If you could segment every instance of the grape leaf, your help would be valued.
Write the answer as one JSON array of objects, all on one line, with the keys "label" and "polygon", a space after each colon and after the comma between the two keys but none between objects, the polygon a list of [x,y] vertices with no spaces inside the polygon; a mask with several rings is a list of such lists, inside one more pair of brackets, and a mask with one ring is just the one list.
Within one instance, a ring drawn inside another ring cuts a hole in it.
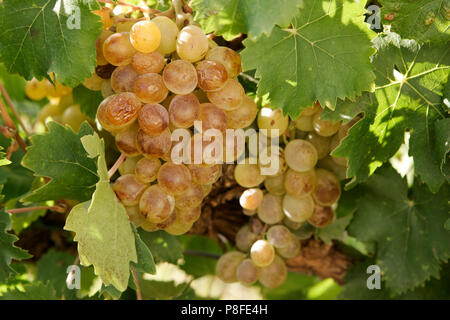
[{"label": "grape leaf", "polygon": [[345,235],[344,233],[352,218],[352,214],[339,218],[338,218],[332,223],[324,228],[317,228],[315,234],[319,238],[326,243],[330,243],[334,240],[342,240]]},{"label": "grape leaf", "polygon": [[381,0],[380,3],[382,5],[381,14],[383,24],[391,25],[391,30],[399,34],[404,38],[413,39],[422,42],[430,41],[433,42],[444,42],[450,40],[450,25],[448,21],[448,13],[450,9],[450,0],[418,0],[414,1],[406,0],[398,0],[394,1],[388,0]]},{"label": "grape leaf", "polygon": [[442,187],[439,193],[431,194],[426,186],[416,181],[409,194],[406,181],[397,174],[392,167],[385,165],[374,173],[368,181],[360,185],[362,191],[366,195],[357,202],[358,208],[349,227],[349,233],[363,241],[377,241],[378,250],[376,263],[380,267],[387,285],[396,294],[415,288],[431,277],[439,277],[440,263],[447,261],[450,256],[450,233],[443,228],[445,221],[449,218],[448,205],[448,200],[450,196],[450,187],[447,183]]},{"label": "grape leaf", "polygon": [[102,28],[99,17],[91,13],[90,9],[98,6],[95,1],[75,0],[35,0],[31,1],[13,0],[5,0],[0,7],[0,48],[0,61],[4,63],[9,73],[17,73],[29,80],[33,77],[40,79],[53,71],[58,80],[64,84],[73,87],[92,75],[96,62],[96,56],[95,41],[101,32]]},{"label": "grape leaf", "polygon": [[130,272],[130,262],[137,262],[135,240],[126,210],[116,197],[114,192],[110,186],[104,151],[104,144],[95,132],[94,135],[88,135],[81,138],[82,143],[91,158],[97,157],[98,173],[100,180],[96,185],[96,189],[91,200],[75,206],[71,211],[66,221],[65,229],[76,233],[74,240],[78,242],[78,251],[81,264],[85,266],[93,265],[96,273],[102,280],[105,285],[112,285],[121,292],[127,289]]},{"label": "grape leaf", "polygon": [[372,93],[364,93],[363,95],[358,97],[353,101],[348,99],[342,100],[338,100],[336,107],[334,110],[327,108],[323,109],[319,119],[334,121],[342,121],[343,124],[347,124],[349,122],[359,114],[364,113],[370,112],[370,109],[374,107],[374,103],[376,103],[376,99]]},{"label": "grape leaf", "polygon": [[0,296],[0,300],[57,300],[58,298],[55,293],[55,291],[53,287],[47,283],[38,282],[34,282],[29,284],[24,285],[23,288],[24,292],[17,290],[19,289],[14,289],[7,292]]},{"label": "grape leaf", "polygon": [[51,181],[42,187],[35,190],[21,200],[23,201],[36,201],[66,199],[85,201],[91,197],[92,193],[95,189],[95,185],[98,179],[95,160],[89,158],[80,140],[80,138],[93,132],[92,128],[86,123],[83,124],[77,134],[68,126],[65,127],[55,122],[50,122],[47,124],[49,131],[41,135],[35,135],[31,137],[32,146],[28,148],[28,152],[23,159],[23,166],[35,172],[36,175],[53,178]]},{"label": "grape leaf", "polygon": [[168,262],[173,264],[177,264],[179,260],[183,258],[183,248],[182,244],[178,238],[169,234],[164,231],[148,232],[140,228],[138,232],[142,240],[150,250],[154,258],[156,263],[164,262]]},{"label": "grape leaf", "polygon": [[208,33],[213,32],[218,35],[222,35],[225,39],[230,40],[242,33],[247,33],[251,38],[256,38],[263,33],[269,34],[273,27],[277,25],[284,27],[288,26],[292,19],[297,13],[299,8],[302,4],[304,0],[281,0],[277,1],[267,0],[192,0],[190,6],[194,9],[195,13],[194,19],[200,23],[204,30]]},{"label": "grape leaf", "polygon": [[3,147],[0,146],[0,166],[3,166],[8,165],[12,162],[10,160],[6,159],[6,154],[2,151],[4,150]]},{"label": "grape leaf", "polygon": [[352,2],[345,0],[317,1],[306,1],[299,14],[292,20],[292,27],[285,29],[275,27],[269,37],[264,35],[256,40],[248,39],[244,41],[245,48],[242,53],[244,71],[256,68],[256,77],[260,79],[257,92],[259,96],[268,95],[270,102],[274,107],[283,109],[284,113],[289,115],[293,118],[297,118],[301,111],[310,106],[317,100],[324,106],[334,109],[337,102],[337,98],[353,100],[363,92],[372,90],[375,77],[369,57],[375,52],[370,39],[376,35],[364,22],[364,15],[365,11],[363,3]]},{"label": "grape leaf", "polygon": [[144,243],[133,225],[132,226],[133,232],[135,237],[135,241],[137,256],[137,263],[131,263],[137,271],[146,273],[155,274],[156,272],[156,268],[154,260],[150,250],[145,243]]},{"label": "grape leaf", "polygon": [[80,110],[85,114],[92,119],[95,119],[96,117],[97,110],[99,106],[103,99],[101,92],[97,91],[93,91],[88,89],[82,85],[80,85],[73,89],[72,93],[73,95],[74,103],[80,105]]},{"label": "grape leaf", "polygon": [[[332,154],[349,159],[347,176],[354,178],[353,182],[364,180],[386,161],[394,155],[404,141],[405,130],[411,131],[410,148],[410,155],[414,157],[415,163],[415,171],[434,193],[445,181],[440,168],[442,158],[436,159],[434,150],[441,137],[436,137],[434,133],[434,122],[443,117],[442,100],[442,90],[447,80],[450,69],[450,48],[445,45],[428,45],[419,46],[414,40],[401,40],[399,36],[393,33],[380,37],[375,40],[378,51],[373,60],[377,73],[375,94],[377,106],[366,108],[365,117],[349,130],[349,134]],[[355,144],[367,147],[355,148]]]},{"label": "grape leaf", "polygon": [[0,212],[0,283],[5,283],[11,274],[15,272],[11,269],[10,264],[12,259],[18,260],[30,258],[31,256],[25,251],[13,245],[18,239],[17,237],[7,232],[11,227],[11,222],[10,215],[3,210],[5,209],[1,209]]},{"label": "grape leaf", "polygon": [[435,131],[434,133],[436,138],[436,153],[437,151],[436,158],[438,159],[442,159],[440,162],[440,168],[442,172],[449,182],[450,176],[450,162],[448,158],[450,151],[450,118],[440,120],[436,121],[434,125]]}]

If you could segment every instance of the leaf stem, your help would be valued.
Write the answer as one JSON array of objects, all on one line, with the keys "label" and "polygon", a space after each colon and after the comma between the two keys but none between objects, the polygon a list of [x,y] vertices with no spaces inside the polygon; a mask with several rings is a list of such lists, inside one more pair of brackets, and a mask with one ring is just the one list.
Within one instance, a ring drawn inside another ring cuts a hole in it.
[{"label": "leaf stem", "polygon": [[0,83],[0,90],[7,103],[17,120],[19,124],[23,129],[27,136],[31,135],[30,134],[23,122],[20,115],[14,105],[8,93],[1,82]]},{"label": "leaf stem", "polygon": [[109,179],[113,176],[125,159],[126,158],[125,154],[121,153],[120,157],[117,160],[113,166],[108,172],[108,175]]},{"label": "leaf stem", "polygon": [[64,213],[66,209],[60,206],[35,206],[33,207],[29,207],[21,208],[6,210],[5,211],[11,214],[21,213],[34,211],[39,210],[50,210],[55,211],[60,213]]},{"label": "leaf stem", "polygon": [[15,135],[15,139],[18,143],[21,148],[23,149],[24,153],[26,153],[26,148],[27,146],[24,140],[22,139],[17,131],[16,127],[14,123],[8,113],[4,104],[3,103],[2,99],[0,99],[0,110],[1,116],[6,126],[16,131]]},{"label": "leaf stem", "polygon": [[133,268],[131,268],[131,270],[134,280],[136,287],[136,292],[137,300],[143,300],[140,286],[137,275],[136,270]]}]

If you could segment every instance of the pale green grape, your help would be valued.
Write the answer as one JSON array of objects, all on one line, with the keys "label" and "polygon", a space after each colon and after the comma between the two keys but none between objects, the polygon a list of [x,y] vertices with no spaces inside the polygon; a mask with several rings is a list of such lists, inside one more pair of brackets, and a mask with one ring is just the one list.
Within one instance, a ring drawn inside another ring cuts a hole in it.
[{"label": "pale green grape", "polygon": [[283,248],[289,245],[290,242],[293,236],[289,230],[289,229],[282,225],[277,225],[270,227],[267,232],[267,239],[271,245],[272,244],[275,248]]},{"label": "pale green grape", "polygon": [[249,164],[250,160],[247,158],[244,163],[240,163],[236,165],[234,175],[236,182],[241,186],[247,188],[252,188],[257,186],[261,184],[265,180],[265,176],[261,176],[259,166],[256,164]]},{"label": "pale green grape", "polygon": [[271,264],[265,267],[261,268],[260,273],[259,282],[264,286],[270,288],[275,288],[280,286],[286,281],[287,275],[287,268],[285,262],[278,256],[276,256]]},{"label": "pale green grape", "polygon": [[292,169],[298,172],[305,172],[310,170],[314,168],[318,160],[318,155],[317,151],[313,145],[309,142],[301,139],[291,140],[285,147],[284,157],[286,161],[288,166]]},{"label": "pale green grape", "polygon": [[315,148],[317,152],[318,156],[318,159],[322,159],[326,157],[330,152],[330,141],[331,141],[329,137],[322,137],[312,132],[307,135],[306,140],[312,144]]},{"label": "pale green grape", "polygon": [[283,173],[282,175],[271,177],[273,176],[266,177],[264,184],[265,187],[268,192],[274,195],[279,195],[279,196],[283,195],[286,191],[284,185],[285,176]]},{"label": "pale green grape", "polygon": [[237,269],[240,264],[245,258],[245,254],[237,251],[230,251],[221,256],[217,262],[216,267],[216,273],[217,277],[226,283],[231,283],[237,281]]},{"label": "pale green grape", "polygon": [[258,279],[259,277],[259,268],[253,263],[251,259],[245,259],[245,260],[241,262],[237,268],[237,280],[241,283],[245,285],[251,285],[255,283]]},{"label": "pale green grape", "polygon": [[314,209],[314,201],[310,195],[305,196],[301,198],[297,198],[288,194],[283,197],[283,211],[288,219],[294,222],[301,223],[305,221],[311,217],[313,213]]},{"label": "pale green grape", "polygon": [[276,196],[269,193],[265,194],[262,202],[260,206],[258,207],[257,212],[259,219],[265,223],[270,224],[275,224],[281,222],[284,217],[284,214],[282,208],[282,201],[280,196]]},{"label": "pale green grape", "polygon": [[341,125],[341,122],[335,122],[327,120],[321,120],[320,117],[322,113],[323,112],[318,112],[320,113],[316,113],[313,117],[313,126],[316,133],[321,136],[328,137],[329,137],[337,133]]},{"label": "pale green grape", "polygon": [[159,48],[158,46],[157,51],[164,55],[174,52],[176,49],[176,45],[177,37],[179,30],[175,22],[169,18],[164,16],[158,16],[150,20],[157,25],[161,32],[162,37],[161,38]]},{"label": "pale green grape", "polygon": [[244,226],[240,228],[236,234],[235,239],[235,244],[237,249],[244,252],[249,252],[254,242],[258,240],[258,235],[252,232],[252,231],[249,225],[244,225]]},{"label": "pale green grape", "polygon": [[301,247],[300,241],[297,237],[293,236],[292,236],[287,246],[286,246],[282,248],[277,248],[276,250],[279,255],[283,258],[287,259],[295,257],[299,254]]},{"label": "pale green grape", "polygon": [[274,110],[268,107],[263,107],[260,111],[257,118],[258,129],[266,129],[267,137],[277,137],[283,134],[287,130],[289,123],[289,118],[283,115],[282,110],[278,109]]}]

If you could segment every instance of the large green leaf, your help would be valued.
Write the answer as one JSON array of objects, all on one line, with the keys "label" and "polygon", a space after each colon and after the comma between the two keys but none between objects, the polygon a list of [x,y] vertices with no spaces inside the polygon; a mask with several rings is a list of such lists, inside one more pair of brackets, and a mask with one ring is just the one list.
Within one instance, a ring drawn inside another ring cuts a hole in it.
[{"label": "large green leaf", "polygon": [[95,160],[89,157],[80,140],[80,138],[93,132],[92,128],[86,123],[84,123],[77,134],[68,126],[65,127],[55,122],[50,122],[47,124],[49,131],[41,135],[36,135],[31,137],[32,146],[28,148],[28,152],[23,159],[23,166],[33,171],[37,175],[51,178],[52,180],[42,187],[37,189],[22,199],[24,201],[36,201],[66,199],[70,199],[84,201],[91,198],[92,193],[98,180],[98,176],[96,172],[96,164]]},{"label": "large green leaf", "polygon": [[381,0],[380,3],[382,6],[381,11],[382,23],[390,25],[392,31],[400,34],[403,38],[414,39],[421,42],[431,41],[436,42],[444,42],[450,40],[450,26],[448,17],[450,9],[450,0],[417,0],[413,1],[407,0]]},{"label": "large green leaf", "polygon": [[146,273],[155,274],[156,272],[156,268],[154,260],[150,250],[141,238],[133,225],[132,226],[133,232],[135,237],[135,241],[137,256],[137,263],[131,263],[137,271]]},{"label": "large green leaf", "polygon": [[444,229],[444,223],[449,218],[448,203],[450,196],[450,186],[446,184],[441,188],[440,193],[432,194],[425,185],[416,181],[411,192],[409,194],[406,180],[401,178],[391,167],[386,165],[375,172],[367,182],[361,184],[361,191],[366,195],[358,200],[358,209],[349,227],[350,234],[363,241],[376,241],[378,247],[376,262],[380,267],[387,285],[396,294],[401,293],[419,286],[431,277],[439,278],[440,272],[440,263],[447,261],[450,256],[450,232]]},{"label": "large green leaf", "polygon": [[[374,58],[373,62],[376,68],[376,103],[370,108],[366,108],[365,117],[349,130],[349,134],[333,154],[340,157],[349,158],[348,176],[360,181],[364,180],[386,161],[394,155],[404,141],[405,130],[411,131],[410,148],[410,155],[414,157],[415,163],[415,171],[429,186],[432,191],[436,192],[445,180],[440,167],[443,160],[443,155],[436,159],[436,150],[444,137],[437,136],[434,127],[436,121],[443,118],[442,97],[443,88],[446,83],[450,69],[450,47],[443,45],[432,46],[428,45],[419,46],[414,40],[401,40],[398,35],[391,33],[386,36],[381,36],[375,40],[378,51]],[[355,148],[356,144],[364,147]],[[441,132],[448,136],[449,132]]]},{"label": "large green leaf", "polygon": [[14,259],[18,260],[30,258],[31,256],[25,251],[13,245],[18,239],[17,237],[7,232],[11,227],[11,222],[10,215],[2,209],[0,211],[0,283],[5,283],[9,277],[14,271],[10,267],[11,260]]},{"label": "large green leaf", "polygon": [[374,86],[374,78],[373,67],[370,62],[370,56],[375,52],[370,41],[375,35],[364,22],[365,4],[346,0],[317,0],[304,2],[304,6],[292,21],[292,26],[288,28],[275,27],[269,37],[264,35],[256,40],[248,39],[244,41],[245,48],[242,52],[244,70],[256,69],[256,77],[260,79],[257,94],[261,96],[267,95],[273,107],[284,109],[284,113],[296,118],[304,108],[310,107],[317,100],[324,106],[334,109],[338,98],[348,98],[353,100],[363,92],[372,90]]},{"label": "large green leaf", "polygon": [[78,242],[78,251],[81,264],[85,266],[93,265],[97,274],[106,286],[111,284],[120,291],[125,291],[127,287],[130,273],[130,262],[137,262],[135,239],[125,208],[116,197],[110,185],[105,158],[103,142],[95,132],[94,135],[88,135],[81,138],[83,145],[91,158],[98,158],[98,173],[100,180],[96,185],[96,189],[91,200],[80,204],[73,208],[68,217],[64,229],[75,232],[74,240]]},{"label": "large green leaf", "polygon": [[277,25],[284,27],[288,26],[292,19],[297,13],[298,9],[302,4],[304,0],[280,0],[276,1],[270,0],[194,0],[189,4],[195,11],[195,18],[202,26],[206,32],[213,32],[218,35],[222,35],[225,39],[230,40],[241,33],[245,33],[254,39],[263,33],[269,34],[273,27]]},{"label": "large green leaf", "polygon": [[[92,75],[96,62],[96,56],[95,41],[100,34],[102,29],[99,17],[89,12],[93,6],[97,7],[96,2],[83,0],[31,0],[27,1],[17,0],[4,0],[0,6],[0,48],[0,61],[4,63],[9,73],[18,73],[27,79],[46,77],[49,73],[54,72],[58,80],[67,85],[74,87]],[[79,26],[73,23],[79,21]]]},{"label": "large green leaf", "polygon": [[79,104],[82,112],[92,119],[95,119],[96,117],[97,110],[99,106],[103,99],[101,92],[97,91],[93,91],[88,89],[82,85],[80,85],[73,89],[72,93],[73,95],[74,103]]}]

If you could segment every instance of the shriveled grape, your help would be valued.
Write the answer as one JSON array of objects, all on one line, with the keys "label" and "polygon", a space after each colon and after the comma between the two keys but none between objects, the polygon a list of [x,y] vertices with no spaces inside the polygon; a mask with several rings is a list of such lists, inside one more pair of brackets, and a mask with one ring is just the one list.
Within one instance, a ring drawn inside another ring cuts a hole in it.
[{"label": "shriveled grape", "polygon": [[158,104],[145,104],[141,109],[139,113],[138,119],[139,125],[142,131],[146,134],[152,137],[158,136],[164,132],[168,128],[169,122],[169,116],[167,111],[162,105]]},{"label": "shriveled grape", "polygon": [[111,76],[111,86],[113,90],[117,93],[124,92],[133,92],[135,82],[139,74],[129,65],[125,66],[117,67],[113,72]]},{"label": "shriveled grape", "polygon": [[193,125],[195,120],[199,117],[200,113],[200,103],[197,97],[193,94],[189,94],[185,95],[176,95],[170,103],[169,110],[169,115],[170,121],[175,127],[182,128],[188,128]]},{"label": "shriveled grape", "polygon": [[338,201],[341,193],[341,189],[339,181],[337,177],[331,172],[327,170],[323,169],[316,169],[316,175],[317,181],[315,189],[312,195],[316,203],[323,206],[330,206]]},{"label": "shriveled grape", "polygon": [[145,183],[150,183],[156,180],[157,176],[158,173],[161,166],[161,161],[157,158],[141,158],[136,164],[135,169],[135,173],[137,178],[141,181]]},{"label": "shriveled grape", "polygon": [[136,52],[133,57],[131,64],[135,71],[140,74],[153,73],[160,73],[163,69],[165,64],[165,60],[163,55],[156,51],[154,52],[148,53]]},{"label": "shriveled grape", "polygon": [[314,211],[313,215],[308,219],[308,222],[315,227],[320,228],[326,227],[327,226],[333,222],[335,215],[333,210],[331,207],[316,205]]},{"label": "shriveled grape", "polygon": [[226,70],[224,66],[219,62],[211,60],[204,60],[199,62],[196,67],[198,79],[198,86],[206,92],[215,91],[222,89],[226,84],[228,79],[228,75]]},{"label": "shriveled grape", "polygon": [[111,64],[117,66],[124,66],[130,64],[134,55],[136,51],[130,41],[130,35],[127,31],[122,33],[115,33],[111,35],[104,41],[103,46],[103,54],[105,59]]},{"label": "shriveled grape", "polygon": [[140,198],[144,191],[147,187],[147,185],[141,182],[137,179],[135,175],[130,174],[124,175],[119,177],[115,182],[113,186],[114,191],[122,203],[126,206],[133,206],[138,204]]}]

